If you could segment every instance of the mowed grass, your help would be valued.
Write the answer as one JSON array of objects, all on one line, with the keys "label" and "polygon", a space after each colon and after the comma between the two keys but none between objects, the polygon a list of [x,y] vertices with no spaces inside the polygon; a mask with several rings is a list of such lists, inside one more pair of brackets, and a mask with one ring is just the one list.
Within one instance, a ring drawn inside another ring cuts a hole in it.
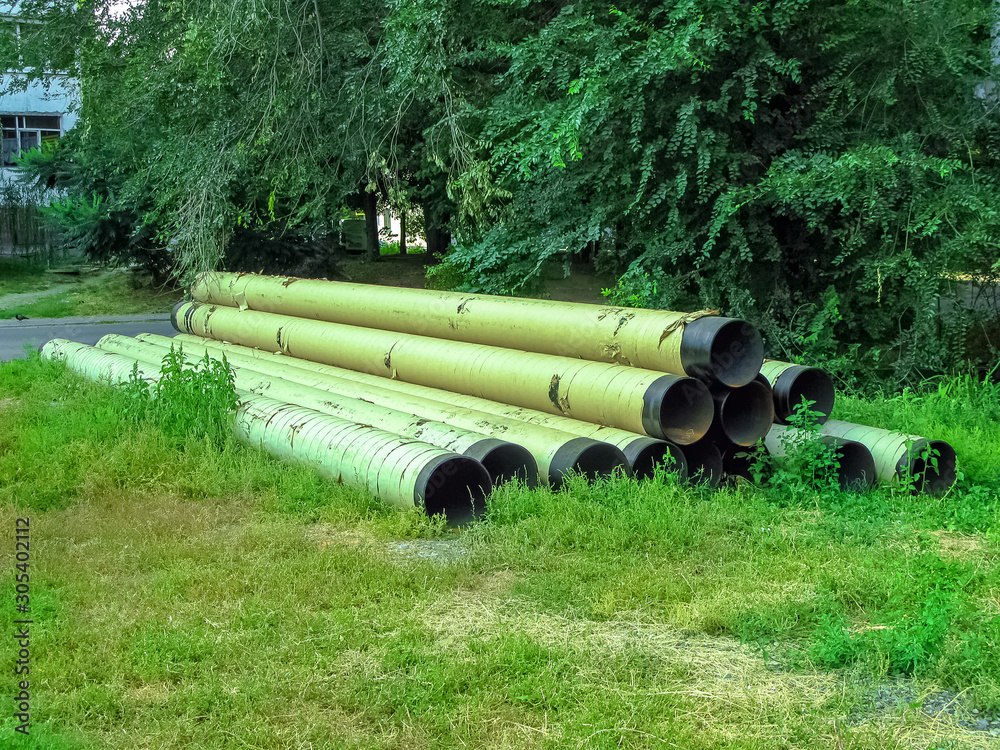
[{"label": "mowed grass", "polygon": [[[588,748],[863,748],[986,747],[994,738],[956,723],[1000,705],[1000,569],[997,558],[999,460],[992,450],[1000,438],[988,387],[957,379],[928,394],[876,400],[841,398],[839,416],[862,415],[916,430],[953,440],[966,466],[961,486],[945,498],[910,497],[895,489],[859,495],[738,485],[712,492],[659,481],[572,482],[560,493],[509,486],[494,493],[486,519],[459,532],[385,506],[365,492],[338,485],[229,441],[173,440],[150,425],[129,426],[119,393],[34,358],[0,366],[0,514],[9,535],[1,564],[13,575],[13,519],[31,517],[32,738],[25,743],[7,716],[0,718],[0,746],[56,748],[559,747]],[[958,714],[925,714],[921,700],[945,690],[957,695]],[[0,620],[4,632],[13,632],[12,583]],[[894,691],[899,700],[887,706],[877,693]],[[0,689],[13,695],[10,675]]]},{"label": "mowed grass", "polygon": [[[21,315],[31,318],[54,318],[97,315],[127,315],[169,312],[172,306],[183,297],[183,290],[172,286],[160,287],[147,280],[123,271],[103,274],[98,278],[53,277],[45,273],[42,265],[40,273],[28,274],[23,261],[15,266],[4,267],[0,260],[0,319],[8,319]],[[25,292],[44,291],[54,286],[62,287],[69,284],[73,286],[27,301],[5,302],[4,295]],[[4,274],[12,271],[11,275],[4,282]]]},{"label": "mowed grass", "polygon": [[0,295],[37,291],[45,289],[52,284],[51,274],[46,273],[46,264],[41,258],[33,257],[24,258],[18,257],[1,257],[0,262]]}]

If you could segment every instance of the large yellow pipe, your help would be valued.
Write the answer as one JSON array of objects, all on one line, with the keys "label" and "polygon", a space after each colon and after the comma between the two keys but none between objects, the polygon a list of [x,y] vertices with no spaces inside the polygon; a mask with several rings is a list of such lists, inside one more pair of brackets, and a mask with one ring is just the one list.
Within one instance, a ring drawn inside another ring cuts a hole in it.
[{"label": "large yellow pipe", "polygon": [[[321,411],[336,408],[336,400],[329,398],[334,394],[346,400],[360,399],[431,421],[441,422],[521,445],[529,450],[537,463],[539,476],[554,487],[559,487],[568,472],[577,472],[592,477],[628,469],[627,461],[621,450],[612,445],[572,434],[443,403],[323,373],[295,369],[282,363],[292,358],[267,355],[271,360],[258,360],[235,353],[224,351],[236,374],[238,385],[268,391],[275,382],[287,381],[323,391],[327,396],[317,395],[310,403]],[[100,339],[99,347],[124,353],[131,357],[142,357],[155,362],[168,350],[157,344],[112,334]],[[201,357],[207,352],[218,357],[220,353],[192,344],[183,344],[188,356],[195,351]],[[375,379],[382,383],[390,383],[383,379]]]},{"label": "large yellow pipe", "polygon": [[495,346],[628,365],[663,372],[684,374],[733,386],[745,385],[758,373],[764,353],[760,333],[746,321],[718,317],[706,312],[688,313],[392,287],[236,273],[208,272],[199,277],[192,288],[193,299],[206,303]]},{"label": "large yellow pipe", "polygon": [[264,372],[287,374],[275,367],[285,367],[347,379],[373,388],[389,390],[439,402],[451,409],[456,407],[549,428],[608,443],[617,447],[623,452],[630,468],[638,479],[651,477],[658,464],[677,471],[683,481],[687,476],[686,457],[675,444],[626,431],[470,396],[378,377],[263,351],[180,333],[173,339],[153,334],[141,334],[138,340],[163,347],[164,351],[175,343],[201,355],[209,351],[214,356],[225,356],[249,369],[260,369],[259,363],[272,365]]},{"label": "large yellow pipe", "polygon": [[712,398],[706,386],[693,378],[628,367],[358,327],[233,308],[184,303],[174,310],[174,326],[181,332],[244,345],[402,381],[435,387],[663,438],[679,444],[699,439],[710,428],[713,412]]},{"label": "large yellow pipe", "polygon": [[[383,500],[402,507],[423,507],[429,515],[444,513],[450,522],[463,522],[482,512],[491,484],[487,471],[473,459],[367,425],[361,425],[300,406],[242,392],[234,423],[235,434],[240,440],[262,448],[279,458],[308,465],[322,474],[339,482],[365,487]],[[64,361],[71,370],[91,379],[121,383],[129,380],[134,367],[146,381],[155,381],[161,376],[157,365],[138,361],[126,356],[62,339],[52,339],[42,349],[42,358]]]},{"label": "large yellow pipe", "polygon": [[821,428],[822,434],[859,442],[870,450],[874,459],[878,480],[882,482],[909,485],[913,490],[938,495],[947,492],[956,480],[956,454],[952,446],[946,442],[884,429],[829,419]]},{"label": "large yellow pipe", "polygon": [[[538,466],[531,453],[520,445],[475,431],[418,416],[356,398],[342,398],[323,390],[291,382],[284,378],[265,375],[239,366],[234,357],[230,364],[234,372],[236,386],[239,390],[306,407],[359,424],[370,424],[397,435],[418,440],[480,461],[490,474],[494,484],[519,479],[531,487],[538,484]],[[109,334],[96,343],[99,349],[123,355],[147,364],[157,365],[170,350],[118,334]],[[198,360],[186,352],[186,359]]]}]

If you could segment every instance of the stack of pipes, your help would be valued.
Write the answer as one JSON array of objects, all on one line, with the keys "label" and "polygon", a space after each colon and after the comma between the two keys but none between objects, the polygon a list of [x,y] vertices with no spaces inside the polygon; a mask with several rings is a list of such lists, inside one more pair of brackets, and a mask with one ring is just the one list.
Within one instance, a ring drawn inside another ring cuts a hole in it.
[{"label": "stack of pipes", "polygon": [[761,334],[749,323],[704,312],[682,313],[211,271],[199,277],[192,290],[194,300],[174,307],[175,337],[108,335],[95,348],[60,340],[51,341],[42,352],[91,377],[125,381],[137,365],[143,378],[156,379],[162,357],[178,344],[189,359],[225,357],[233,369],[241,402],[234,425],[239,437],[288,460],[307,463],[335,479],[365,486],[387,501],[444,513],[454,522],[478,515],[493,484],[513,479],[558,487],[570,471],[593,477],[617,471],[647,477],[661,464],[685,478],[717,485],[724,473],[739,474],[758,440],[780,461],[789,443],[788,416],[805,397],[824,420],[823,433],[840,460],[839,480],[846,487],[913,478],[918,488],[941,493],[954,482],[954,451],[943,442],[827,420],[833,405],[833,384],[823,370],[764,360]]}]

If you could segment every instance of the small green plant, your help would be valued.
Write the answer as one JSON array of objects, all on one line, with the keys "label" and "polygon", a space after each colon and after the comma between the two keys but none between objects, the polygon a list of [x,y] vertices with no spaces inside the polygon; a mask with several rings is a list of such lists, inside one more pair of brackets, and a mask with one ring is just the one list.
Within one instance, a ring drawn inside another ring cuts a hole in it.
[{"label": "small green plant", "polygon": [[820,433],[822,412],[811,409],[815,402],[804,398],[788,419],[792,428],[778,439],[785,453],[778,461],[765,450],[757,451],[751,472],[756,482],[761,483],[767,476],[772,486],[790,489],[795,493],[833,490],[838,488],[839,461],[835,445],[823,440]]},{"label": "small green plant", "polygon": [[207,355],[195,364],[187,363],[182,350],[173,348],[162,360],[160,377],[155,383],[148,383],[139,375],[138,364],[134,367],[130,381],[123,386],[124,414],[127,421],[137,425],[147,422],[155,424],[170,438],[180,443],[190,437],[206,438],[216,445],[224,445],[231,436],[231,417],[238,403],[233,370],[226,360],[213,360]]},{"label": "small green plant", "polygon": [[616,287],[612,288],[606,288],[601,290],[602,295],[615,305],[627,307],[644,308],[651,307],[658,295],[658,282],[647,273],[628,272],[618,279]]},{"label": "small green plant", "polygon": [[380,245],[380,256],[395,256],[400,254],[400,245],[398,241],[394,241],[392,242],[385,242]]}]

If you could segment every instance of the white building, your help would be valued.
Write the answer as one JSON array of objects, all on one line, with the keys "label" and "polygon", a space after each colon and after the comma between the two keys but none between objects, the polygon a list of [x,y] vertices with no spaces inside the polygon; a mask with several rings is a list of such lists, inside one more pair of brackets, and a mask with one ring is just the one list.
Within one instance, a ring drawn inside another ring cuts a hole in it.
[{"label": "white building", "polygon": [[[0,71],[0,124],[2,128],[2,147],[0,167],[0,182],[11,177],[10,169],[21,152],[36,147],[45,142],[57,139],[75,124],[79,107],[79,86],[77,80],[63,72],[47,72],[42,80],[27,81],[23,70]],[[20,17],[17,12],[17,3],[0,3],[0,24],[18,37],[32,21]]]}]

